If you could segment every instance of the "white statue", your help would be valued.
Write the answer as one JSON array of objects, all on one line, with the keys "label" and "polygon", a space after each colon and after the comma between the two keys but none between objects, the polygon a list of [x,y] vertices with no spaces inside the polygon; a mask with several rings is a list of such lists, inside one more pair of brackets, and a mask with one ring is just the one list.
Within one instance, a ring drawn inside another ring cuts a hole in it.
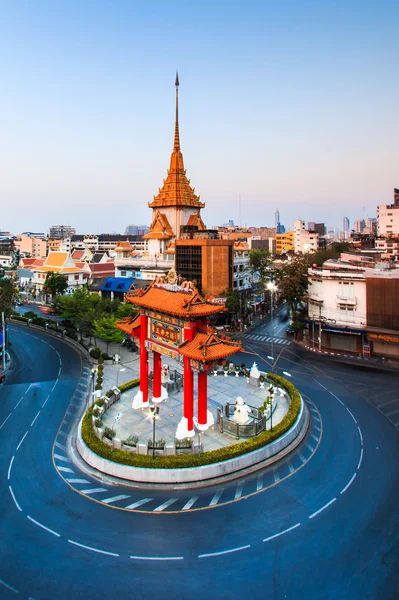
[{"label": "white statue", "polygon": [[255,361],[252,366],[250,372],[250,377],[252,377],[257,379],[260,377],[260,373],[257,367],[257,363]]},{"label": "white statue", "polygon": [[169,366],[165,364],[163,366],[162,364],[161,375],[161,383],[164,384],[168,383],[170,381],[169,374]]},{"label": "white statue", "polygon": [[241,397],[237,397],[235,403],[235,411],[233,417],[233,421],[234,421],[240,424],[246,424],[250,422],[249,413],[250,415],[251,410],[245,403]]}]

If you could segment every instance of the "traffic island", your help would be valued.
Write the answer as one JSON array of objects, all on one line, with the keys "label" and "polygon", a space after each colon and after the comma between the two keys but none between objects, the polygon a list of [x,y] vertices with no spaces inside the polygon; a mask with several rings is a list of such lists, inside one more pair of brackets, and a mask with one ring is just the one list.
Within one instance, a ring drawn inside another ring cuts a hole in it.
[{"label": "traffic island", "polygon": [[[107,431],[108,435],[104,437],[105,428],[99,433],[95,422],[99,417],[93,416],[93,406],[88,410],[81,421],[77,438],[77,447],[80,455],[87,464],[107,475],[138,484],[184,485],[186,487],[196,487],[202,485],[208,485],[222,479],[234,478],[250,470],[256,470],[278,460],[296,447],[302,440],[307,430],[309,422],[309,412],[298,391],[292,383],[281,377],[274,374],[268,374],[267,380],[282,391],[287,400],[287,409],[280,421],[257,435],[243,441],[236,442],[234,437],[222,433],[225,444],[221,447],[201,452],[201,445],[197,447],[198,452],[192,454],[192,447],[188,445],[177,449],[191,453],[175,453],[171,456],[162,448],[162,455],[152,452],[148,453],[148,446],[144,448],[137,447],[139,442],[132,435],[130,440],[121,440]],[[108,399],[107,404],[116,406],[116,401]],[[241,383],[249,389],[247,381],[241,378]],[[268,397],[266,388],[262,393],[265,401]],[[150,432],[151,422],[146,422]],[[238,380],[233,387],[237,390]],[[138,379],[134,383],[138,385]]]}]

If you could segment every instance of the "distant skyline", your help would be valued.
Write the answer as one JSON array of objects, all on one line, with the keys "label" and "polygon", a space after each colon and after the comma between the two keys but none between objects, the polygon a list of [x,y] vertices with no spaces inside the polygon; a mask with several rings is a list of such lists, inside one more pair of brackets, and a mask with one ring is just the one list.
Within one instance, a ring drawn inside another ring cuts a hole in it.
[{"label": "distant skyline", "polygon": [[342,229],[344,215],[353,221],[376,215],[376,205],[393,202],[393,188],[399,186],[398,149],[399,121],[397,117],[399,41],[396,30],[399,14],[398,1],[367,2],[259,1],[204,2],[118,1],[54,2],[24,0],[17,4],[2,3],[0,26],[0,197],[1,201],[0,230],[45,232],[52,224],[71,224],[80,233],[122,232],[129,223],[150,223],[151,213],[148,204],[166,176],[173,144],[175,71],[179,71],[180,140],[188,176],[206,206],[202,214],[207,227],[233,219],[239,225],[239,197],[243,226],[273,226],[276,208],[280,211],[280,221],[289,229],[297,217]]}]

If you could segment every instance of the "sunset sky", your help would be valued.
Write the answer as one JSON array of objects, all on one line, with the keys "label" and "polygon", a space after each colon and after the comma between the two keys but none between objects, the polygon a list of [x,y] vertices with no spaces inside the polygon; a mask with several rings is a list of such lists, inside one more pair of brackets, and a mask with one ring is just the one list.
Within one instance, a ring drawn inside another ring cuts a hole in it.
[{"label": "sunset sky", "polygon": [[270,0],[181,2],[177,1],[18,1],[0,2],[0,229],[17,233],[27,230],[46,231],[51,224],[71,224],[80,232],[122,232],[129,223],[150,223],[151,213],[147,206],[165,178],[173,143],[176,68],[180,79],[180,139],[188,177],[206,205],[202,215],[208,227],[233,219],[239,223],[239,196],[241,200],[242,225],[273,226],[275,209],[279,208],[282,222],[289,228],[297,217],[342,228],[343,215],[353,219],[376,215],[376,205],[392,202],[394,187],[399,187],[399,76],[399,38],[398,34],[399,2]]}]

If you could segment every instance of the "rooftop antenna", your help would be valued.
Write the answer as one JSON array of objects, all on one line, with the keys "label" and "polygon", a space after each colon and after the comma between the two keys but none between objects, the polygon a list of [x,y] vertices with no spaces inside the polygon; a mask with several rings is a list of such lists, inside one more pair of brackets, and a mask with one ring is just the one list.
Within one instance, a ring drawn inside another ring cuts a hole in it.
[{"label": "rooftop antenna", "polygon": [[241,203],[241,193],[239,193],[239,223],[241,229],[242,227],[242,220]]}]

